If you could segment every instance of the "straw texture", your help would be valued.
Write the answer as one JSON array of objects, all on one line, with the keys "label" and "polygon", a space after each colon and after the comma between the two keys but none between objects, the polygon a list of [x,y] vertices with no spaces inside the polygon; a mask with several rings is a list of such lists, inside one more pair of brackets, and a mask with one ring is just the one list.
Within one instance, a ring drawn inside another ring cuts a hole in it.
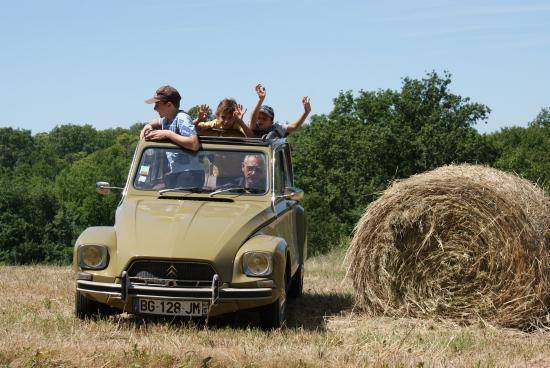
[{"label": "straw texture", "polygon": [[358,308],[368,313],[398,316],[439,317],[466,323],[482,320],[491,324],[508,327],[527,328],[548,323],[550,316],[550,200],[541,189],[527,180],[487,167],[475,165],[449,165],[396,182],[387,189],[379,199],[370,204],[356,226],[354,236],[346,257],[348,264],[348,276],[353,280]]}]

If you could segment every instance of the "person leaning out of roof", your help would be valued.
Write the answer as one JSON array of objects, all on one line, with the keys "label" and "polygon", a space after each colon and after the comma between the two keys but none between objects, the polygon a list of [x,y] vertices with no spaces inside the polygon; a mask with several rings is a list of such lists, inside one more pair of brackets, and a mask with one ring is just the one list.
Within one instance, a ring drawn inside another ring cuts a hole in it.
[{"label": "person leaning out of roof", "polygon": [[183,148],[196,152],[199,148],[199,142],[193,122],[187,113],[179,109],[181,97],[178,91],[173,87],[167,85],[159,88],[153,97],[144,101],[148,104],[154,104],[154,109],[159,114],[159,118],[153,120],[149,123],[145,125],[140,134],[140,139],[158,141],[167,139]]},{"label": "person leaning out of roof", "polygon": [[219,133],[222,136],[235,136],[254,137],[254,133],[250,129],[242,120],[245,112],[242,106],[232,99],[223,99],[219,104],[215,112],[216,118],[210,121],[205,121],[208,111],[208,105],[199,105],[197,110],[198,116],[194,122],[199,132],[204,135],[215,135]]},{"label": "person leaning out of roof", "polygon": [[255,136],[270,139],[283,138],[297,130],[304,122],[311,111],[310,99],[307,95],[302,98],[302,103],[304,111],[298,119],[287,125],[274,122],[274,110],[269,106],[262,104],[266,96],[265,88],[259,83],[255,88],[258,97],[258,101],[253,110],[249,126]]}]

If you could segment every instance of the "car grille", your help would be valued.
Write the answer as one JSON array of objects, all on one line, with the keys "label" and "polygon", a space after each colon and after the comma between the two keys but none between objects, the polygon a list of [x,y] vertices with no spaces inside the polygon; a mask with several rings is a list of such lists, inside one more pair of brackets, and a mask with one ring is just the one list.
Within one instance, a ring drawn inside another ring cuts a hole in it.
[{"label": "car grille", "polygon": [[204,263],[182,262],[174,262],[151,260],[139,260],[133,262],[128,269],[127,272],[131,282],[137,284],[172,287],[202,287],[211,286],[213,277],[215,272],[211,265]]}]

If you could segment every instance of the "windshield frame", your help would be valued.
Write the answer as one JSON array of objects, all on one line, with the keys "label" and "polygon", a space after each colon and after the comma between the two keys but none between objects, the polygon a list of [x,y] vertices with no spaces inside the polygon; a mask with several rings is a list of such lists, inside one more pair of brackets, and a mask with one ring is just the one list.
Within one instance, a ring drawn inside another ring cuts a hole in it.
[{"label": "windshield frame", "polygon": [[[264,160],[265,180],[265,186],[264,191],[258,193],[254,192],[232,192],[230,191],[216,194],[216,196],[229,196],[234,197],[238,196],[255,197],[264,197],[271,193],[271,162],[270,152],[257,146],[233,146],[229,145],[221,147],[219,146],[214,147],[204,146],[197,152],[192,152],[181,148],[175,145],[158,143],[154,144],[150,143],[142,146],[140,150],[136,152],[136,156],[134,159],[134,164],[127,184],[129,189],[136,194],[157,194],[160,198],[163,194],[158,191],[168,188],[145,188],[136,186],[142,165],[142,161],[146,151],[150,149],[169,151],[172,150],[181,150],[182,153],[190,155],[197,156],[205,152],[211,153],[220,152],[239,152],[243,154],[243,157],[248,154],[257,154],[262,156]],[[224,186],[216,186],[209,190],[203,190],[202,192],[186,191],[170,191],[169,195],[202,196],[208,196],[215,191],[220,189]],[[205,182],[202,188],[206,188]]]}]

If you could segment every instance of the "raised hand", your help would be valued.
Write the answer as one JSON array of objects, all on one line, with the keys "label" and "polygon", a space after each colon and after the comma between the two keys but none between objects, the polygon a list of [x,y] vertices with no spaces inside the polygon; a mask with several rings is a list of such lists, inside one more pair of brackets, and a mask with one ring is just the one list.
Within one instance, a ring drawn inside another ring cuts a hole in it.
[{"label": "raised hand", "polygon": [[243,107],[241,104],[237,104],[234,111],[233,116],[238,119],[241,120],[243,120],[243,118],[247,110],[245,108],[243,111]]},{"label": "raised hand", "polygon": [[258,83],[255,88],[257,94],[260,100],[264,100],[266,96],[266,91],[264,87],[259,83]]},{"label": "raised hand", "polygon": [[206,120],[208,116],[208,114],[209,108],[207,104],[197,105],[197,122],[202,122]]},{"label": "raised hand", "polygon": [[302,105],[303,103],[305,113],[309,114],[311,111],[311,109],[310,100],[308,96],[304,96],[302,99]]}]

